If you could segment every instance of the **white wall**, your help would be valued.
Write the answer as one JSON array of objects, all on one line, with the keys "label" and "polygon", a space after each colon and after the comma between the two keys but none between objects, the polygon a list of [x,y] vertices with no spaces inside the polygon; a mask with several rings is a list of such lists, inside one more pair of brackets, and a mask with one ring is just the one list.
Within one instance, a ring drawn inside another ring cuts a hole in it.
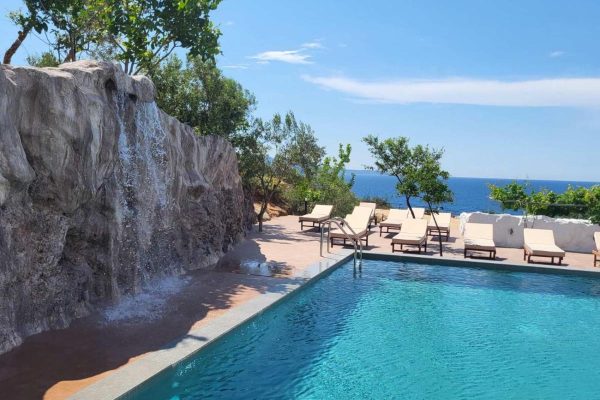
[{"label": "white wall", "polygon": [[[586,220],[552,218],[544,216],[527,217],[527,227],[531,228],[550,229],[554,231],[555,240],[557,245],[566,251],[588,253],[592,251],[595,247],[593,233],[600,231],[600,225],[595,225]],[[515,216],[507,214],[491,214],[476,212],[474,213],[461,213],[460,218],[460,229],[461,235],[464,231],[464,224],[468,222],[483,223],[492,223],[494,226],[494,241],[498,247],[523,248],[523,240],[524,218],[521,216]]]}]

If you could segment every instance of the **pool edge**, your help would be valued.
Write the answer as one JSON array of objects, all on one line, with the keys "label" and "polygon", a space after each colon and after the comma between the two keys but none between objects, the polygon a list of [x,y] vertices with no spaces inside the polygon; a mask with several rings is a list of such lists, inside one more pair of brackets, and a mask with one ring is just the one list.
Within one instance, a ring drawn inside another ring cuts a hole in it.
[{"label": "pool edge", "polygon": [[[70,396],[70,400],[95,400],[118,399],[126,395],[151,378],[194,354],[232,330],[277,304],[290,295],[307,286],[331,272],[337,267],[352,259],[352,251],[346,249],[336,253],[328,253],[328,257],[313,263],[303,270],[302,274],[289,278],[285,291],[264,293],[235,307],[201,327],[190,332],[173,346],[154,351],[131,363],[121,366],[110,375],[84,388]],[[583,276],[600,278],[600,271],[585,270],[570,266],[564,267],[537,264],[511,263],[499,260],[439,258],[426,255],[410,254],[393,254],[384,252],[364,251],[364,260],[373,259],[412,262],[423,264],[468,268],[480,268],[509,271]]]},{"label": "pool edge", "polygon": [[535,263],[535,264],[509,262],[501,260],[496,260],[481,258],[454,258],[432,257],[429,255],[410,254],[406,253],[394,254],[387,252],[367,251],[363,254],[365,259],[371,259],[388,260],[417,262],[422,264],[439,265],[454,267],[480,268],[519,272],[543,273],[547,274],[571,275],[600,278],[600,267],[595,270],[591,270],[588,268],[582,268],[574,266],[564,266]]}]

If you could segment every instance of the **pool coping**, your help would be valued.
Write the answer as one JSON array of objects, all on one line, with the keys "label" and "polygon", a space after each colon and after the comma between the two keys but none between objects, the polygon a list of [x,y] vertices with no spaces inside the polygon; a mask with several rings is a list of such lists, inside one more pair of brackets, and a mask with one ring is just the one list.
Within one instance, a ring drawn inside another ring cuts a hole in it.
[{"label": "pool coping", "polygon": [[593,270],[588,267],[582,267],[567,265],[556,265],[533,263],[522,263],[505,261],[496,259],[478,258],[451,258],[433,257],[429,255],[421,255],[417,253],[395,253],[372,251],[364,251],[364,258],[368,259],[412,261],[424,264],[457,267],[482,268],[518,272],[523,272],[582,276],[600,278],[600,267]]},{"label": "pool coping", "polygon": [[328,253],[326,258],[321,259],[305,268],[298,274],[287,278],[269,278],[288,282],[283,285],[284,289],[277,292],[266,292],[231,309],[204,325],[191,331],[175,343],[158,350],[152,352],[129,364],[123,365],[106,377],[84,388],[70,396],[69,400],[98,400],[117,399],[129,393],[149,379],[189,357],[227,333],[271,307],[292,293],[314,281],[352,258],[352,254],[350,250],[343,249],[336,253]]},{"label": "pool coping", "polygon": [[[170,347],[154,351],[131,363],[120,367],[108,376],[86,387],[70,396],[70,400],[96,400],[117,399],[131,392],[140,385],[154,376],[198,352],[203,348],[242,324],[270,308],[286,297],[320,278],[340,265],[352,259],[353,251],[341,248],[337,253],[327,253],[327,256],[303,269],[299,274],[284,278],[271,278],[287,282],[283,291],[262,293],[256,297],[233,308],[206,324],[190,332]],[[410,262],[424,264],[457,267],[481,268],[507,271],[586,276],[600,278],[600,268],[596,271],[578,267],[507,262],[498,260],[463,258],[445,258],[406,253],[394,254],[386,252],[364,251],[364,260],[373,259]]]}]

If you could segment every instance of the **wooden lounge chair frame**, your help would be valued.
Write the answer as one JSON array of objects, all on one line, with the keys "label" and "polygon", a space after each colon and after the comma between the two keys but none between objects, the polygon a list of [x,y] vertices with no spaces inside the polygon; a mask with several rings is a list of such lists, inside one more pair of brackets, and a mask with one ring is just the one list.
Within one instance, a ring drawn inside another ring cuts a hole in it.
[{"label": "wooden lounge chair frame", "polygon": [[[431,216],[431,222],[434,224],[430,226],[429,225],[427,230],[427,234],[433,236],[440,236],[444,237],[445,235],[445,241],[448,241],[450,236],[450,225],[446,226],[435,226],[435,224],[433,220],[433,216]],[[437,215],[447,214],[451,214],[450,213],[441,213]],[[451,220],[451,215],[450,216],[450,222]]]},{"label": "wooden lounge chair frame", "polygon": [[323,222],[330,218],[333,206],[329,205],[315,205],[312,212],[318,206],[322,206],[329,207],[329,214],[318,218],[310,217],[306,217],[312,214],[303,215],[299,217],[299,221],[301,225],[301,232],[303,229],[305,224],[311,223],[310,228],[318,227],[320,230]]},{"label": "wooden lounge chair frame", "polygon": [[405,209],[390,209],[387,218],[379,223],[380,237],[382,236],[383,230],[386,227],[386,233],[390,233],[390,229],[400,229],[402,222],[398,223],[390,224],[388,221],[391,219],[396,219],[389,216],[393,213],[395,214],[398,213],[402,215],[397,219],[403,221],[406,220],[409,210]]},{"label": "wooden lounge chair frame", "polygon": [[[382,233],[388,233],[390,232],[390,229],[400,230],[402,224],[384,225],[390,218],[388,217],[387,219],[382,221],[379,223],[380,231],[380,238],[382,235]],[[415,213],[416,219],[422,219],[425,209],[416,207],[412,209]],[[405,220],[413,219],[409,209],[399,209],[406,212],[406,216]],[[382,228],[386,228],[386,231],[384,232]]]},{"label": "wooden lounge chair frame", "polygon": [[[495,244],[493,240],[493,224],[467,223],[471,225],[475,224],[480,225],[487,225],[492,227],[492,235],[491,239],[486,240],[491,240],[493,244],[494,243],[493,248],[483,248],[487,246],[482,246],[472,245],[465,242],[464,245],[464,258],[468,257],[468,251],[475,252],[481,252],[489,254],[488,259],[495,259],[497,252]],[[470,258],[475,258],[472,253]],[[487,238],[481,237],[478,239],[485,239]],[[480,227],[481,230],[484,227]],[[467,227],[465,227],[466,232]],[[481,257],[476,257],[479,258]]]},{"label": "wooden lounge chair frame", "polygon": [[[365,246],[369,247],[368,246],[368,239],[370,231],[369,232],[370,216],[367,220],[367,215],[365,214],[365,210],[356,210],[356,207],[354,212],[349,216],[347,218],[354,216],[358,218],[363,218],[363,222],[367,223],[365,227],[360,232],[356,232],[358,236],[358,240],[365,241]],[[345,235],[343,237],[335,236],[337,237],[331,236],[329,238],[331,246],[332,248],[335,244],[335,241],[338,240],[339,245],[343,246],[347,244],[347,240],[354,242],[354,239],[347,238]],[[345,221],[351,226],[353,225],[349,222]],[[368,207],[366,207],[358,206],[364,209]]]},{"label": "wooden lounge chair frame", "polygon": [[[350,239],[344,238],[334,237],[330,237],[330,243],[332,248],[335,244],[334,240],[342,241],[342,243],[338,242],[339,246],[344,246],[347,244],[347,240],[351,240]],[[365,231],[359,238],[360,241],[364,241],[365,243],[365,247],[368,247],[368,240],[369,232]]]},{"label": "wooden lounge chair frame", "polygon": [[[400,250],[398,251],[404,251],[404,246],[414,246],[418,248],[418,253],[421,253],[422,249],[423,246],[426,253],[427,251],[428,237],[427,232],[427,228],[425,228],[424,236],[423,237],[419,243],[396,243],[393,241],[398,239],[393,238],[391,243],[392,249],[392,253],[396,251],[397,251],[395,246],[400,245]],[[406,222],[411,221],[420,221],[411,218]],[[426,225],[426,220],[419,220],[425,222]],[[401,234],[402,232],[402,228],[400,232]],[[405,224],[402,225],[405,226]]]},{"label": "wooden lounge chair frame", "polygon": [[[562,263],[564,256],[558,256],[534,254],[529,253],[527,250],[527,242],[525,242],[523,250],[523,260],[528,262],[526,263],[532,263],[531,257],[535,257],[550,258],[551,260],[551,264],[555,264],[555,258],[558,258],[558,265],[562,265]],[[552,237],[554,242],[553,244],[557,247],[555,242],[554,240],[553,231],[548,229],[544,229],[551,232],[552,232]],[[541,230],[543,229],[538,229]]]},{"label": "wooden lounge chair frame", "polygon": [[[428,241],[426,236],[422,243],[418,244],[412,244],[396,243],[392,242],[391,244],[392,246],[392,253],[396,251],[402,252],[404,251],[403,246],[414,246],[418,248],[417,253],[421,253],[422,246],[424,247],[424,251],[427,252],[427,247]],[[400,251],[395,248],[396,244],[400,246]]]}]

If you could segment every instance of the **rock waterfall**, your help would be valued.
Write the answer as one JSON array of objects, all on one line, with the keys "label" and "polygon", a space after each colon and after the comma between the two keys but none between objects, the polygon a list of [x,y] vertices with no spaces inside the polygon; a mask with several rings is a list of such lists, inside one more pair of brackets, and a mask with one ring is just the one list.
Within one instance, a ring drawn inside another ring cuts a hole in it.
[{"label": "rock waterfall", "polygon": [[153,84],[145,77],[128,77],[117,65],[101,62],[79,62],[46,69],[0,66],[0,353],[18,345],[26,336],[48,329],[67,327],[74,318],[87,315],[100,305],[118,300],[121,295],[138,292],[150,279],[182,273],[187,270],[211,267],[244,233],[249,221],[234,152],[229,143],[218,137],[196,137],[192,129],[164,113],[155,105]]}]

